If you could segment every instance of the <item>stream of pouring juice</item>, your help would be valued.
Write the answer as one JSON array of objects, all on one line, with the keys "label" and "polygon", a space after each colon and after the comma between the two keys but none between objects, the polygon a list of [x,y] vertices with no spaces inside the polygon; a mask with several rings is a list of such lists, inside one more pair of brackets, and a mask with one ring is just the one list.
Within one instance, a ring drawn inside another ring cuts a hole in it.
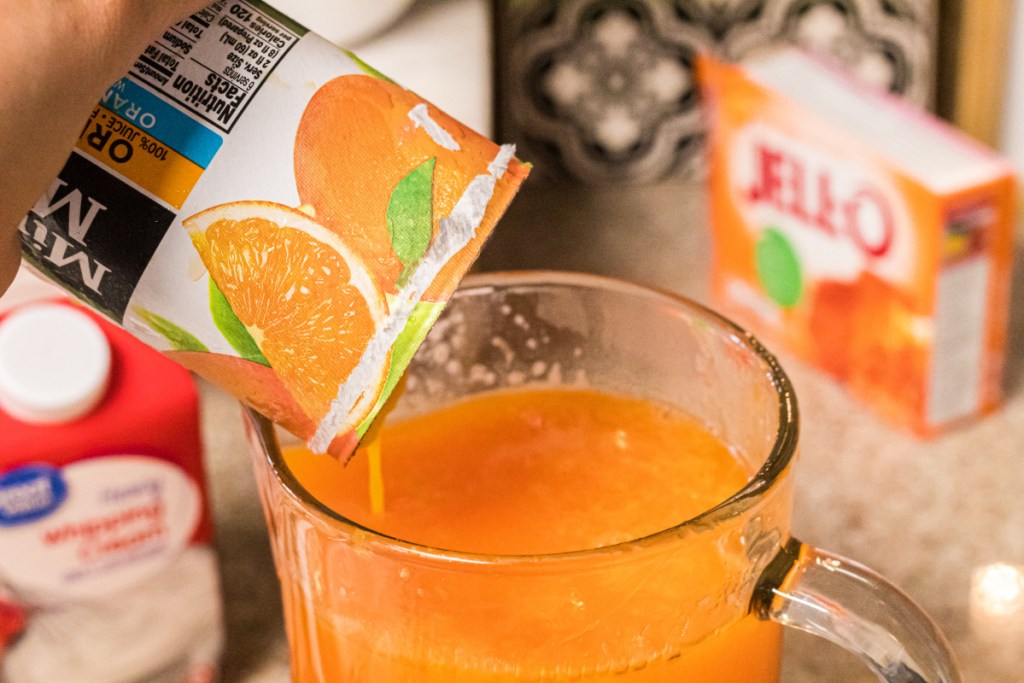
[{"label": "stream of pouring juice", "polygon": [[[372,512],[367,453],[359,452],[347,466],[298,448],[285,449],[284,459],[295,476],[315,497],[345,517],[381,533],[428,546],[483,554],[532,555],[595,548],[643,537],[685,521],[715,506],[743,487],[750,475],[725,445],[693,419],[650,402],[584,390],[534,389],[481,394],[432,413],[385,425],[381,435],[384,496],[384,513]],[[484,664],[461,663],[442,653],[424,654],[415,644],[360,642],[350,622],[327,612],[309,616],[298,600],[286,606],[290,635],[317,642],[315,648],[292,647],[294,680],[448,682],[580,679],[572,671],[496,671]],[[662,657],[639,643],[626,662],[607,662],[606,673],[582,676],[587,681],[731,683],[771,683],[778,680],[780,633],[778,627],[746,615],[694,644],[679,647]],[[451,619],[446,637],[457,643],[493,628],[493,621],[468,611]],[[694,557],[691,581],[713,586],[725,580],[713,574],[717,562]],[[514,660],[517,646],[533,654],[535,634],[521,634],[524,642],[504,641],[503,655]],[[453,591],[458,587],[419,583],[417,591]],[[672,635],[647,633],[649,642],[663,642]],[[492,599],[532,600],[529,592]],[[574,647],[573,641],[557,645],[562,654]],[[319,662],[305,661],[314,650],[319,653]],[[673,588],[665,585],[665,599],[671,599]],[[644,604],[631,604],[629,609],[644,610]],[[687,615],[699,624],[701,614]],[[656,573],[644,580],[658,582]],[[567,600],[574,589],[566,585]]]}]

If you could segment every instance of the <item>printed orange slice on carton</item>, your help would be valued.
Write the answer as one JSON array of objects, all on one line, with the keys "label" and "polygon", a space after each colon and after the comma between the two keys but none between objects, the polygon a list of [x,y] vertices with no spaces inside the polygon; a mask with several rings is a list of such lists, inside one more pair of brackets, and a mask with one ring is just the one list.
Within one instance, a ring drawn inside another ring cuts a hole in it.
[{"label": "printed orange slice on carton", "polygon": [[[402,213],[394,192],[404,181],[408,185],[418,172],[428,177],[430,236],[438,235],[440,221],[451,214],[474,178],[487,173],[499,148],[415,95],[388,81],[364,75],[344,75],[329,81],[312,96],[296,132],[294,159],[297,190],[303,204],[311,206],[316,219],[338,235],[365,261],[381,288],[390,294],[396,291],[420,249],[395,239],[395,213]],[[479,234],[487,235],[529,170],[514,158],[498,182],[479,228]],[[472,241],[446,265],[423,298],[435,301],[448,296],[481,247],[480,240]]]},{"label": "printed orange slice on carton", "polygon": [[[194,245],[219,290],[269,366],[302,412],[315,425],[327,414],[341,384],[349,377],[387,313],[387,301],[362,261],[339,237],[303,212],[284,205],[262,201],[240,201],[213,207],[184,220]],[[365,419],[375,405],[388,374],[388,359],[382,359],[376,381],[368,382],[338,433],[349,432]],[[292,420],[298,425],[307,431],[309,422]]]}]

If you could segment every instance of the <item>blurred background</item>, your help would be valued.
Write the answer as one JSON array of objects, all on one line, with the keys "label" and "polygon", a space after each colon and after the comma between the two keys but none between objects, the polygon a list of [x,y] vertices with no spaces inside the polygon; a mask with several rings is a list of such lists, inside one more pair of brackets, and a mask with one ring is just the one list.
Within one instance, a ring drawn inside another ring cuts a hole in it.
[{"label": "blurred background", "polygon": [[[279,0],[276,4],[334,41],[354,48],[416,82],[408,85],[483,131],[507,132],[551,161],[543,148],[570,144],[539,129],[586,136],[617,169],[606,172],[619,180],[630,163],[628,134],[599,138],[597,116],[586,117],[577,104],[604,98],[607,107],[620,95],[637,93],[636,79],[617,82],[611,75],[628,75],[658,56],[667,56],[658,76],[666,103],[659,112],[648,112],[646,119],[676,118],[677,142],[695,135],[700,125],[691,113],[697,106],[691,69],[693,52],[704,49],[731,61],[752,57],[780,44],[797,44],[835,59],[866,81],[940,115],[988,145],[1002,149],[1018,162],[1024,160],[1020,127],[1009,125],[1024,107],[1024,88],[1017,77],[1024,67],[1024,18],[1013,0],[974,2],[919,0],[666,0],[660,2],[563,0],[383,0],[370,9],[334,0]],[[628,55],[616,55],[614,41],[628,40],[634,32],[648,48]],[[576,159],[560,149],[564,174],[587,180]],[[661,174],[679,171],[690,151],[683,143],[675,165],[663,163]],[[573,80],[573,73],[601,74],[599,78]],[[628,111],[637,117],[634,129],[644,128],[644,116]]]}]

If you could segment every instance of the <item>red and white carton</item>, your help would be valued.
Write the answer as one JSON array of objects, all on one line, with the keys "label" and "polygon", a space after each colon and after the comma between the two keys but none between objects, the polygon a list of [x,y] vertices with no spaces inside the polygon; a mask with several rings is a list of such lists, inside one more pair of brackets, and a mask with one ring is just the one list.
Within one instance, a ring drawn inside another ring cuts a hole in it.
[{"label": "red and white carton", "polygon": [[223,639],[220,589],[202,459],[196,391],[188,372],[101,317],[67,301],[45,301],[21,305],[0,316],[0,679],[5,683],[135,681],[170,683],[209,683],[216,680]]},{"label": "red and white carton", "polygon": [[991,410],[1000,402],[1012,253],[1015,180],[1010,164],[949,126],[891,96],[869,89],[831,65],[795,49],[784,49],[740,65],[727,65],[703,56],[698,64],[709,119],[709,195],[714,248],[712,288],[721,308],[769,342],[817,366],[845,384],[854,395],[897,424],[926,436],[951,423]]}]

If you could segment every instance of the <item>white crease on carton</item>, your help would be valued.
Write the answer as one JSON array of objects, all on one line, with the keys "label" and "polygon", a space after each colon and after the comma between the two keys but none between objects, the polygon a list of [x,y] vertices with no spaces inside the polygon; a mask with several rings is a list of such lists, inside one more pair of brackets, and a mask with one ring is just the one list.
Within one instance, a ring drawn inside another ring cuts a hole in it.
[{"label": "white crease on carton", "polygon": [[450,133],[430,117],[427,105],[422,102],[412,108],[407,115],[413,121],[416,126],[423,128],[435,143],[446,149],[454,151],[458,151],[460,146]]},{"label": "white crease on carton", "polygon": [[452,257],[473,240],[483,218],[487,207],[494,193],[497,181],[502,177],[515,153],[515,145],[502,145],[493,161],[488,165],[487,173],[476,176],[459,199],[449,216],[440,219],[438,234],[416,267],[407,284],[396,296],[389,315],[377,329],[353,371],[342,385],[308,445],[314,453],[324,453],[335,435],[341,432],[355,405],[367,386],[383,373],[383,367],[389,352],[425,291]]}]

